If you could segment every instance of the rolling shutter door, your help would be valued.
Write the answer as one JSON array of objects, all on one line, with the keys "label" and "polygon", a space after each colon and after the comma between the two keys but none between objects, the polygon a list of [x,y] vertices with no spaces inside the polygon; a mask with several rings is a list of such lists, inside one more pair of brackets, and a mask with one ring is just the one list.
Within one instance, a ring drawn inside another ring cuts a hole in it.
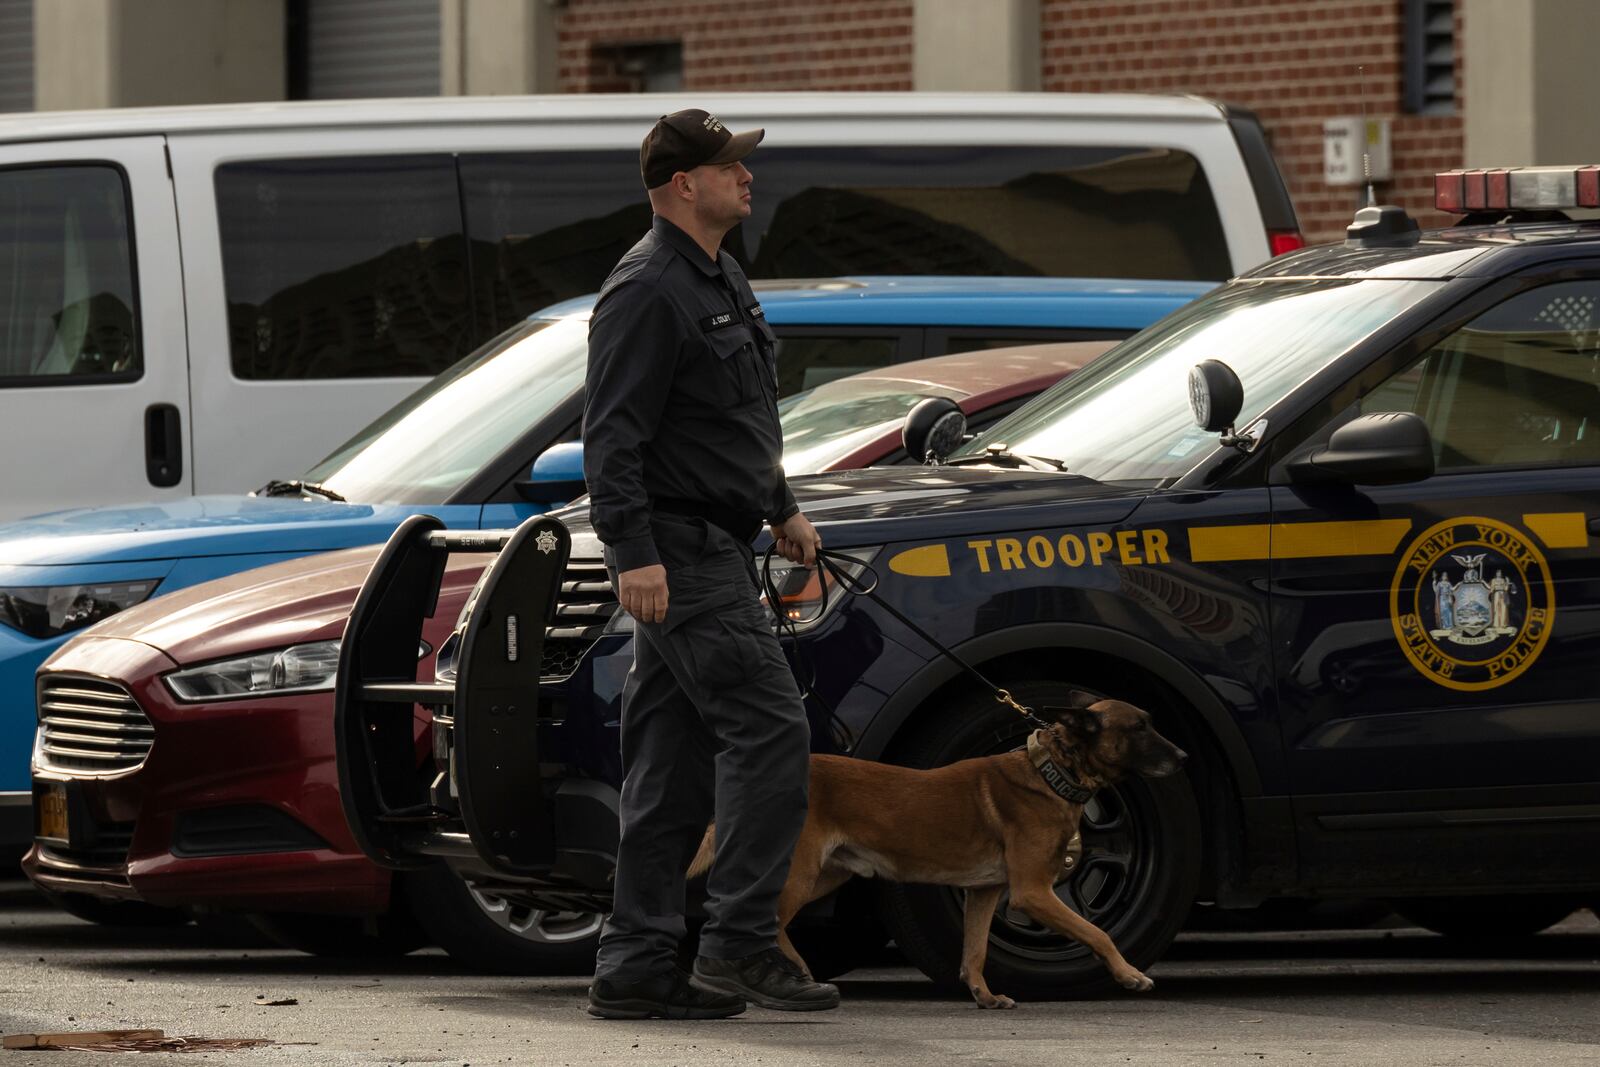
[{"label": "rolling shutter door", "polygon": [[33,109],[34,93],[33,42],[33,0],[0,0],[0,112],[28,111]]},{"label": "rolling shutter door", "polygon": [[440,95],[441,0],[309,0],[305,6],[305,97],[312,99]]}]

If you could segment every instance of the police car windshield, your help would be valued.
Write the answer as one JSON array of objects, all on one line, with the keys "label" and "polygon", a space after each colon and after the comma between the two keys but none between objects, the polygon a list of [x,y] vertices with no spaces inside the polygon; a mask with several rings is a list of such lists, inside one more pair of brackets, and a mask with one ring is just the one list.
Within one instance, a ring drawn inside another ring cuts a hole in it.
[{"label": "police car windshield", "polygon": [[1244,403],[1237,425],[1245,427],[1306,378],[1445,283],[1437,280],[1318,279],[1314,280],[1235,282],[1173,313],[1035,399],[958,450],[955,456],[977,456],[993,443],[1004,443],[1010,451],[1060,461],[1073,473],[1103,481],[1161,486],[1189,471],[1217,444],[1217,435],[1194,426],[1186,388],[1190,367],[1204,359],[1217,358],[1231,366],[1243,383]]},{"label": "police car windshield", "polygon": [[584,317],[523,322],[468,356],[394,407],[303,476],[355,502],[442,503],[560,403],[582,387],[586,364],[588,322]]},{"label": "police car windshield", "polygon": [[908,381],[889,379],[849,378],[823,384],[794,397],[788,405],[780,405],[780,418],[784,443],[784,467],[787,476],[815,473],[876,440],[899,429],[907,412],[925,397],[937,395],[960,399],[965,393],[920,382],[915,392]]}]

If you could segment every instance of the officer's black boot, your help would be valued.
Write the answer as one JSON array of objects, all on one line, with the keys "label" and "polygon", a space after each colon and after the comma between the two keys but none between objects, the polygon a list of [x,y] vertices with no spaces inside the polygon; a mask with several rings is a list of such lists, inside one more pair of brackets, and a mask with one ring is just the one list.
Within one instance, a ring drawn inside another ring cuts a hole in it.
[{"label": "officer's black boot", "polygon": [[724,1018],[740,1014],[746,1009],[745,1000],[739,996],[703,988],[691,983],[689,975],[675,967],[669,974],[644,979],[630,980],[595,979],[589,990],[588,1012],[597,1017],[611,1019],[707,1019]]},{"label": "officer's black boot", "polygon": [[696,984],[726,993],[739,995],[762,1007],[779,1010],[804,1011],[832,1009],[840,1005],[840,993],[835,985],[812,981],[779,949],[775,947],[753,955],[737,959],[721,960],[697,957],[693,968]]}]

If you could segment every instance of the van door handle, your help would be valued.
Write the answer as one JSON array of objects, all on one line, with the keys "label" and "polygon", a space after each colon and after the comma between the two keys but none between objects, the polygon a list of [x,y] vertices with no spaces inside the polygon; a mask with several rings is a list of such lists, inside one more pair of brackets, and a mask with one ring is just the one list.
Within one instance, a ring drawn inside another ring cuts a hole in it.
[{"label": "van door handle", "polygon": [[178,408],[173,403],[159,403],[148,406],[145,413],[145,449],[147,478],[152,486],[164,488],[178,485],[182,479],[182,459],[181,420]]}]

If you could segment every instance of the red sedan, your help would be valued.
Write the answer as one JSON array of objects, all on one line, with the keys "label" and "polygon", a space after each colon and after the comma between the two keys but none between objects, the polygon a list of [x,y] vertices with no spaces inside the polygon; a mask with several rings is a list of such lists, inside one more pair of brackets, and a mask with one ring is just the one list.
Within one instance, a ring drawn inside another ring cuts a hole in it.
[{"label": "red sedan", "polygon": [[[331,690],[345,620],[379,545],[294,560],[198,585],[112,616],[55,652],[37,675],[41,724],[33,759],[38,835],[23,864],[29,877],[75,915],[109,922],[179,920],[193,907],[246,912],[285,945],[326,954],[407,951],[431,940],[471,967],[508,972],[583,969],[592,966],[597,919],[583,914],[519,911],[491,893],[470,888],[441,866],[397,876],[368,862],[350,838],[337,792]],[[905,412],[928,395],[954,398],[980,428],[1111,347],[1098,341],[992,350],[911,362],[827,383],[786,403],[782,421],[791,475],[906,461],[898,435]],[[432,677],[432,653],[445,640],[484,563],[471,556],[453,558],[419,652],[419,674]],[[102,734],[108,725],[120,732],[116,754],[76,750],[70,738],[86,725]],[[417,766],[426,766],[430,730],[418,708]]]}]

